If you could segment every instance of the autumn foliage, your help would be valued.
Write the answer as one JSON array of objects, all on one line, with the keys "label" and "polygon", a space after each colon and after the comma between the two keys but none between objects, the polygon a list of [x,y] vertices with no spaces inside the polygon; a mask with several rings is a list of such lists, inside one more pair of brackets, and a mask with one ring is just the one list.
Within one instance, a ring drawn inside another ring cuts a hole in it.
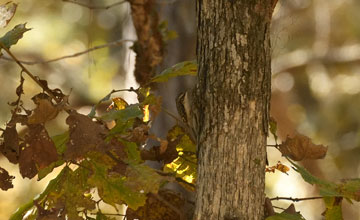
[{"label": "autumn foliage", "polygon": [[[112,91],[95,105],[88,114],[82,114],[72,107],[68,95],[58,88],[50,88],[45,80],[41,79],[24,67],[10,51],[10,47],[16,44],[29,29],[23,24],[17,25],[0,39],[0,47],[21,67],[19,84],[15,91],[17,99],[9,104],[12,108],[11,116],[1,134],[0,152],[10,162],[18,165],[21,177],[40,180],[61,166],[61,170],[40,195],[18,209],[10,219],[23,219],[26,213],[28,219],[112,219],[111,215],[102,212],[100,203],[106,203],[118,209],[120,204],[128,206],[126,213],[111,213],[120,216],[126,215],[128,219],[184,219],[183,209],[187,201],[176,192],[165,188],[166,184],[172,182],[180,184],[185,190],[195,191],[197,158],[195,145],[183,129],[180,122],[169,130],[166,139],[162,139],[149,132],[151,123],[162,109],[161,98],[154,95],[151,91],[155,84],[165,82],[171,78],[183,75],[195,75],[197,71],[196,61],[183,62],[165,70],[156,76],[156,68],[163,58],[164,44],[173,34],[166,29],[166,25],[159,23],[156,13],[153,9],[153,1],[135,0],[131,6],[136,30],[140,39],[132,46],[137,55],[135,75],[141,86],[137,89],[132,88]],[[274,145],[289,161],[293,169],[299,173],[306,182],[317,185],[326,207],[323,214],[326,219],[341,219],[341,205],[344,199],[351,201],[360,201],[360,179],[345,180],[334,183],[317,178],[293,161],[325,158],[327,147],[312,143],[311,139],[298,133],[295,137],[288,137],[284,142]],[[272,199],[267,198],[266,215],[268,220],[287,219],[304,219],[292,203],[284,212],[276,213],[271,203]],[[32,98],[35,108],[26,107],[22,97],[25,80],[22,74],[26,74],[43,90]],[[67,113],[65,121],[67,129],[54,136],[50,136],[46,126],[47,122],[58,119],[60,113]],[[4,12],[0,22],[1,27],[6,26],[14,15],[17,5],[10,2],[0,6],[0,11]],[[7,190],[13,188],[12,181],[14,177],[6,170],[0,167],[0,189]],[[134,92],[138,98],[138,103],[129,105],[121,98],[111,96],[120,92]],[[275,172],[276,170],[286,173],[291,169],[280,162],[275,165],[271,165],[263,172]],[[164,165],[160,170],[154,169],[145,164],[146,160],[159,161]],[[273,119],[269,124],[271,133],[277,142],[276,123]],[[107,111],[97,115],[97,107],[103,103],[107,103],[108,107]],[[144,148],[150,140],[156,141],[157,145],[150,149]],[[144,116],[150,117],[145,121]]]}]

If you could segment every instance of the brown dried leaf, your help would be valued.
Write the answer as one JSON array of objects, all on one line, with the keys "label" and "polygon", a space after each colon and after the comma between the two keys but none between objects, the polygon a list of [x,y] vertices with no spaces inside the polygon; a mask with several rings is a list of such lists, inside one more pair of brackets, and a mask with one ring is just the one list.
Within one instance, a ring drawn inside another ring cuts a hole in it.
[{"label": "brown dried leaf", "polygon": [[51,102],[51,98],[45,94],[43,93],[39,93],[41,94],[38,94],[32,98],[34,102],[37,106],[33,111],[31,115],[29,116],[28,121],[29,124],[39,124],[44,123],[53,119],[58,115],[59,111],[59,109]]},{"label": "brown dried leaf", "polygon": [[135,70],[134,74],[137,82],[141,85],[148,83],[153,76],[155,72],[155,67],[161,63],[163,59],[164,45],[161,34],[159,28],[159,22],[158,15],[155,9],[154,4],[155,0],[135,0],[131,2],[131,7],[132,17],[135,29],[138,37],[138,41],[134,44],[133,49],[136,54],[137,54],[136,59]]},{"label": "brown dried leaf", "polygon": [[269,167],[266,168],[265,172],[270,172],[274,173],[276,169],[277,170],[278,170],[286,174],[287,174],[287,172],[291,169],[285,165],[283,165],[279,160],[278,163],[276,165]]},{"label": "brown dried leaf", "polygon": [[15,13],[17,6],[17,4],[13,3],[10,1],[4,4],[0,5],[0,28],[3,28],[7,26],[7,25],[13,17]]},{"label": "brown dried leaf", "polygon": [[136,127],[133,129],[129,138],[129,141],[141,144],[145,143],[148,138],[149,134],[148,133],[149,129],[150,129],[148,125],[144,124],[140,124],[140,125]]},{"label": "brown dried leaf", "polygon": [[295,215],[300,213],[298,212],[297,212],[293,203],[291,204],[290,204],[288,208],[283,211],[283,213],[295,214]]},{"label": "brown dried leaf", "polygon": [[279,147],[279,149],[283,156],[287,156],[293,160],[298,161],[306,159],[321,159],[325,157],[328,148],[322,145],[316,145],[312,143],[311,139],[305,136],[300,134],[296,134],[294,138],[287,137],[286,141],[282,143]]},{"label": "brown dried leaf", "polygon": [[17,133],[15,125],[12,125],[10,122],[6,127],[6,128],[2,135],[4,139],[4,141],[0,146],[0,152],[12,163],[16,164],[18,163],[19,149],[19,140],[18,133]]},{"label": "brown dried leaf", "polygon": [[4,169],[0,167],[0,188],[5,191],[6,191],[11,188],[13,188],[12,180],[16,177],[12,176],[10,176],[8,172]]},{"label": "brown dried leaf", "polygon": [[88,116],[80,114],[76,112],[72,112],[65,121],[69,126],[69,134],[70,132],[69,140],[67,144],[67,148],[64,154],[66,159],[78,159],[83,158],[85,154],[89,151],[98,151],[103,152],[107,149],[107,145],[104,141],[105,136],[106,138],[107,131],[105,127],[93,121]]},{"label": "brown dried leaf", "polygon": [[30,125],[28,133],[26,134],[24,143],[21,144],[21,149],[19,161],[19,166],[21,175],[25,178],[26,177],[30,179],[34,177],[38,172],[40,170],[46,167],[52,163],[58,160],[58,157],[55,145],[49,136],[44,126],[39,124],[35,125]]},{"label": "brown dried leaf", "polygon": [[[18,97],[17,100],[11,103],[8,104],[11,106],[18,106],[21,102],[21,100],[20,99],[22,94],[24,94],[23,89],[24,77],[23,79],[22,73],[20,79],[20,84],[16,89],[16,93]],[[15,111],[16,113],[16,110]]]}]

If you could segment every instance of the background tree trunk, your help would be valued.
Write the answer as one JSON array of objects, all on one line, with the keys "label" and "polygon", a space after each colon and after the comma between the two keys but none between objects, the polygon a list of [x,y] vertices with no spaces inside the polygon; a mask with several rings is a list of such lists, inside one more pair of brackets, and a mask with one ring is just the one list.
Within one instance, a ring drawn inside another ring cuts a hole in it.
[{"label": "background tree trunk", "polygon": [[231,219],[248,220],[263,219],[264,213],[263,204],[264,204],[266,141],[268,127],[270,92],[271,94],[271,74],[269,30],[273,6],[273,0],[197,0],[197,6],[198,28],[197,53],[199,67],[198,84],[195,92],[198,115],[198,145],[199,155],[197,193],[195,215],[195,220],[212,219]]}]

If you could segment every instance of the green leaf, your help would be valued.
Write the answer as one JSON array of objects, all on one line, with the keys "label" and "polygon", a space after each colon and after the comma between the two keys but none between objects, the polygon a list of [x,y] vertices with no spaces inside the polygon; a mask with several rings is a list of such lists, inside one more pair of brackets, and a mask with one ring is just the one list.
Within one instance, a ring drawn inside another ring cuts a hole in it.
[{"label": "green leaf", "polygon": [[187,133],[185,133],[183,128],[177,125],[176,125],[168,131],[168,135],[167,135],[169,140],[175,140],[177,137],[181,136],[181,138],[179,142],[176,147],[177,151],[183,151],[192,152],[196,153],[196,146],[191,140]]},{"label": "green leaf", "polygon": [[54,196],[55,200],[64,203],[65,210],[69,219],[80,219],[78,210],[80,209],[90,210],[94,210],[96,207],[96,202],[89,197],[85,196],[85,193],[88,193],[92,187],[88,183],[88,179],[90,176],[91,171],[89,169],[90,164],[86,161],[83,161],[80,167],[73,171],[69,169],[68,175],[63,180],[63,181],[60,193],[61,197],[57,199],[58,195]]},{"label": "green leaf", "polygon": [[318,178],[310,174],[305,168],[298,165],[290,160],[288,161],[294,166],[293,168],[296,172],[300,173],[303,179],[310,184],[315,184],[319,186],[320,188],[320,194],[323,196],[341,196],[341,194],[337,191],[337,187],[338,187],[335,183],[329,182]]},{"label": "green leaf", "polygon": [[59,183],[62,178],[66,173],[67,169],[64,168],[57,176],[57,177],[50,181],[45,189],[42,193],[38,195],[32,200],[18,208],[11,216],[9,219],[10,220],[22,220],[24,216],[30,209],[34,207],[34,200],[40,201],[43,199],[52,191],[57,187]]},{"label": "green leaf", "polygon": [[122,142],[125,146],[124,152],[125,151],[127,153],[128,159],[126,162],[136,164],[143,162],[141,158],[140,152],[136,143],[132,142],[122,141]]},{"label": "green leaf", "polygon": [[275,142],[277,141],[278,136],[276,135],[277,131],[277,123],[274,118],[270,117],[269,123],[270,129],[269,129],[273,136],[274,136]]},{"label": "green leaf", "polygon": [[89,114],[87,115],[92,118],[94,117],[96,113],[96,109],[99,105],[101,103],[105,101],[108,101],[110,98],[112,94],[112,92],[111,92],[108,94],[100,100],[97,104],[93,106]]},{"label": "green leaf", "polygon": [[53,141],[57,150],[57,152],[60,156],[61,155],[65,152],[66,148],[66,143],[68,142],[69,138],[69,132],[67,131],[62,134],[51,137],[51,138]]},{"label": "green leaf", "polygon": [[324,197],[325,207],[326,205],[325,215],[325,219],[328,220],[339,220],[343,219],[342,214],[342,210],[341,206],[342,202],[342,198],[340,197]]},{"label": "green leaf", "polygon": [[350,179],[348,180],[344,180],[343,183],[340,184],[339,189],[340,192],[345,198],[357,201],[359,202],[360,200],[360,179]]},{"label": "green leaf", "polygon": [[66,162],[63,160],[59,160],[57,161],[52,163],[48,166],[40,170],[39,170],[38,174],[38,178],[37,180],[39,181],[48,175],[48,174],[52,172],[54,168],[58,167],[64,164]]},{"label": "green leaf", "polygon": [[136,210],[139,207],[145,205],[146,198],[146,194],[139,191],[134,191],[133,189],[129,188],[124,185],[126,178],[116,174],[112,175],[107,174],[108,167],[106,165],[94,162],[95,161],[90,161],[94,168],[94,173],[89,179],[89,183],[97,187],[99,196],[103,199],[104,202],[109,204],[115,207],[116,204],[121,204],[125,203],[127,205],[132,209]]},{"label": "green leaf", "polygon": [[283,212],[284,213],[278,213],[272,216],[266,218],[266,220],[303,220],[305,219],[301,216],[303,215],[297,214],[291,214]]},{"label": "green leaf", "polygon": [[197,65],[196,61],[186,61],[177,64],[165,70],[159,75],[158,75],[153,78],[152,78],[151,82],[165,82],[174,77],[186,75],[191,75],[195,76],[197,72]]},{"label": "green leaf", "polygon": [[160,186],[167,180],[166,177],[163,177],[156,173],[156,171],[148,166],[143,164],[138,164],[134,165],[129,165],[127,168],[126,173],[126,177],[127,177],[124,183],[127,187],[138,192],[140,192],[143,194],[152,193],[157,194],[158,191]]},{"label": "green leaf", "polygon": [[5,47],[10,48],[10,47],[18,42],[18,40],[22,38],[24,33],[32,29],[25,28],[26,24],[25,22],[24,24],[20,24],[15,26],[13,29],[8,32],[2,37],[1,36],[0,41]]},{"label": "green leaf", "polygon": [[131,128],[133,127],[134,121],[135,120],[131,119],[127,121],[119,120],[116,121],[116,125],[110,130],[108,137],[111,137],[108,139],[111,139],[113,135],[117,134],[121,134],[125,132]]},{"label": "green leaf", "polygon": [[175,173],[175,176],[181,178],[185,181],[189,183],[194,183],[195,181],[197,169],[196,146],[191,140],[181,127],[176,125],[168,132],[167,139],[170,140],[174,140],[181,136],[179,141],[176,146],[176,150],[178,151],[178,157],[170,163],[164,166],[164,172]]},{"label": "green leaf", "polygon": [[120,120],[124,121],[124,122],[134,118],[138,118],[142,119],[143,117],[143,111],[140,109],[139,104],[132,104],[134,105],[130,105],[124,109],[120,110],[113,110],[107,113],[103,116],[100,118],[106,121],[115,120]]}]

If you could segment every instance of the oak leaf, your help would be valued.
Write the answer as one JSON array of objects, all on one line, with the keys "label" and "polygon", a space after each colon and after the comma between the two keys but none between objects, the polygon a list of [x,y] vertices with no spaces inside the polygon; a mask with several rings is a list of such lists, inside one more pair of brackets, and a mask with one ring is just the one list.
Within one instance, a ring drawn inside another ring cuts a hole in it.
[{"label": "oak leaf", "polygon": [[34,177],[38,172],[40,170],[46,167],[52,163],[58,160],[58,156],[54,142],[52,141],[43,125],[38,124],[36,125],[30,125],[28,133],[26,134],[24,143],[20,144],[21,148],[19,160],[19,164],[20,172],[23,177],[27,177],[30,179]]},{"label": "oak leaf", "polygon": [[28,121],[29,124],[37,124],[44,123],[53,119],[58,115],[59,111],[59,110],[51,101],[50,97],[49,97],[43,93],[40,93],[32,98],[34,102],[37,106],[33,111],[31,115],[29,116]]},{"label": "oak leaf", "polygon": [[10,176],[8,172],[4,169],[0,167],[0,189],[4,190],[5,191],[11,188],[13,188],[12,180],[16,177],[12,176]]},{"label": "oak leaf", "polygon": [[325,157],[328,148],[322,145],[317,145],[313,143],[309,137],[300,134],[296,134],[294,138],[287,137],[285,141],[279,147],[279,149],[283,156],[286,156],[292,159],[292,160],[299,161],[306,159],[321,159]]},{"label": "oak leaf", "polygon": [[105,127],[95,122],[89,117],[85,115],[80,114],[76,112],[72,112],[65,121],[69,126],[69,140],[66,144],[67,148],[64,153],[65,159],[77,159],[81,158],[89,151],[100,151],[104,152],[108,146],[103,139],[106,137],[107,131]]}]

